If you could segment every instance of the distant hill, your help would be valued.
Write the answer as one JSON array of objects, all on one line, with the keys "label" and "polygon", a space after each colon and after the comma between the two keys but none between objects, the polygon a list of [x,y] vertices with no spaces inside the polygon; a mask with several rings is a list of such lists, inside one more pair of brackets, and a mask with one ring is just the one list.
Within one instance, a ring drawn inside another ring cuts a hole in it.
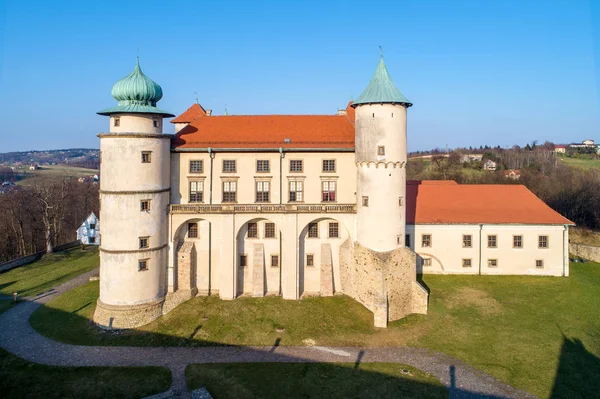
[{"label": "distant hill", "polygon": [[77,148],[75,149],[47,150],[43,151],[30,151],[16,152],[0,153],[0,166],[41,165],[39,166],[60,165],[69,165],[75,167],[79,167],[93,169],[99,169],[99,149],[87,149]]}]

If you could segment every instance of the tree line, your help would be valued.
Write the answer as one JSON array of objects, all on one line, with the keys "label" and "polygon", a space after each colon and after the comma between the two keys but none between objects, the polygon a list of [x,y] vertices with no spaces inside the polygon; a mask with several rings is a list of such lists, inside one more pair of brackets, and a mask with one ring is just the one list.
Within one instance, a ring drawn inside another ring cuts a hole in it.
[{"label": "tree line", "polygon": [[0,194],[0,262],[42,251],[49,253],[53,252],[53,248],[58,245],[76,240],[76,230],[92,211],[97,213],[99,200],[98,185],[90,183],[80,183],[74,177],[66,177],[50,178],[33,178],[24,185],[14,186]]},{"label": "tree line", "polygon": [[486,149],[483,158],[495,161],[500,169],[520,169],[520,178],[516,180],[508,178],[501,172],[491,172],[480,170],[480,162],[460,162],[465,152],[457,151],[433,154],[429,161],[422,159],[410,159],[407,165],[407,178],[417,180],[425,179],[442,180],[454,180],[461,184],[523,184],[553,209],[560,213],[581,227],[592,229],[600,229],[600,170],[576,168],[566,165],[546,144],[528,149],[516,146],[510,149]]}]

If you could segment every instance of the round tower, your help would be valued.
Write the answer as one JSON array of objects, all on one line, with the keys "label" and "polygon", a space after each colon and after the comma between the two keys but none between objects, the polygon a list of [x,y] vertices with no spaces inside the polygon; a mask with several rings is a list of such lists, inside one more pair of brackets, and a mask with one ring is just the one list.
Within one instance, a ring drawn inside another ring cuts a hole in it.
[{"label": "round tower", "polygon": [[166,292],[168,212],[170,183],[170,143],[171,135],[163,134],[163,118],[175,116],[156,107],[157,102],[162,98],[162,88],[142,72],[138,59],[132,73],[120,80],[113,86],[111,94],[118,102],[117,106],[97,112],[110,118],[110,132],[100,134],[100,219],[102,223],[100,251],[100,294],[93,320],[99,325],[108,328],[130,328],[145,324],[160,316]]},{"label": "round tower", "polygon": [[413,104],[402,95],[393,83],[381,56],[379,64],[368,86],[353,104],[355,108],[355,152],[357,167],[357,239],[360,244],[374,251],[385,252],[405,245],[406,215],[406,171],[407,149],[406,145],[407,133],[407,108]]}]

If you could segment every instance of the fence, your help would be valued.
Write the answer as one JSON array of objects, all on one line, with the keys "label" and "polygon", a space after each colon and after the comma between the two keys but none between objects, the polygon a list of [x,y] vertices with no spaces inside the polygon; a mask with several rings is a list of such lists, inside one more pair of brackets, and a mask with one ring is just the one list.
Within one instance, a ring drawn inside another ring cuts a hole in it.
[{"label": "fence", "polygon": [[600,262],[600,247],[587,245],[578,244],[570,243],[569,246],[569,253],[585,259],[596,262]]},{"label": "fence", "polygon": [[[2,273],[15,268],[32,263],[42,258],[46,251],[41,251],[36,253],[19,258],[6,262],[0,264],[0,273]],[[80,241],[76,240],[71,242],[54,247],[54,251],[57,252],[72,248],[76,246],[80,245]]]}]

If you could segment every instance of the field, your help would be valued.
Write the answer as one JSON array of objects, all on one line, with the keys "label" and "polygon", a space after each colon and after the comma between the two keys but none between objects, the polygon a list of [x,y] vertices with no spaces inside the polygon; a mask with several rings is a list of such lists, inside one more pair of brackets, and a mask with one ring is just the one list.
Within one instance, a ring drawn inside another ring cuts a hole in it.
[{"label": "field", "polygon": [[561,157],[560,160],[569,166],[584,169],[600,169],[600,159],[582,158],[573,158]]},{"label": "field", "polygon": [[285,301],[280,298],[240,298],[234,301],[222,301],[214,297],[197,297],[183,304],[164,317],[142,328],[117,334],[104,332],[90,324],[98,294],[98,283],[93,281],[53,300],[33,314],[30,321],[37,331],[55,340],[82,345],[191,346],[214,345],[272,345],[279,337],[281,345],[301,345],[310,339],[317,345],[340,346],[419,346],[449,354],[485,371],[510,384],[543,398],[592,397],[600,388],[600,380],[592,377],[600,374],[600,319],[597,312],[600,307],[600,265],[593,263],[572,263],[570,278],[511,276],[424,276],[424,282],[431,291],[429,315],[414,315],[390,324],[388,329],[373,328],[373,314],[348,297],[310,298],[299,301]]},{"label": "field", "polygon": [[16,171],[22,178],[16,183],[23,186],[42,179],[56,177],[80,177],[91,176],[99,173],[99,170],[67,166],[68,165],[53,165],[49,166],[43,166],[41,169],[30,171],[27,166],[25,169],[17,169]]}]

